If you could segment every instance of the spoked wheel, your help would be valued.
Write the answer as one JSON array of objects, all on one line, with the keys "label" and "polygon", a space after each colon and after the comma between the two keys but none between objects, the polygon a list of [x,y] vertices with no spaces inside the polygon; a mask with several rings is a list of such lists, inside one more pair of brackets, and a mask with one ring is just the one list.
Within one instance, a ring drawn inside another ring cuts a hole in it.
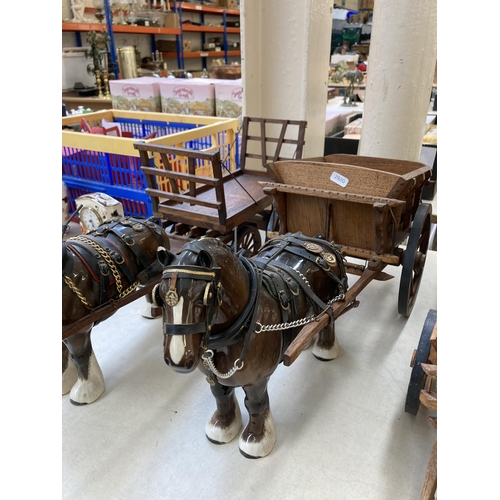
[{"label": "spoked wheel", "polygon": [[252,256],[256,254],[262,245],[262,239],[259,231],[257,227],[252,225],[243,225],[237,228],[236,245],[236,252],[244,248],[247,252],[247,256]]},{"label": "spoked wheel", "polygon": [[398,313],[409,317],[414,306],[423,274],[430,238],[432,208],[430,204],[421,204],[418,208],[411,228],[404,256],[399,293],[398,304]]},{"label": "spoked wheel", "polygon": [[426,318],[417,349],[414,352],[411,364],[412,368],[405,404],[405,412],[416,415],[420,406],[420,393],[424,386],[426,376],[421,366],[422,363],[427,363],[431,348],[431,335],[437,320],[437,310],[430,309]]}]

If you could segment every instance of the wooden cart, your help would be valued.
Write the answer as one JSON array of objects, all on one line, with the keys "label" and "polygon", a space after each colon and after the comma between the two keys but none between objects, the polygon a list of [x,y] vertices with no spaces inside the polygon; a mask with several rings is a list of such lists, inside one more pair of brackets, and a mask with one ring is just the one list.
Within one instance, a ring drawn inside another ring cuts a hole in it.
[{"label": "wooden cart", "polygon": [[[417,415],[421,403],[428,409],[436,412],[436,416],[428,416],[429,423],[437,430],[437,310],[430,309],[425,320],[417,348],[413,352],[410,364],[412,369],[405,402],[405,411],[410,414]],[[433,444],[421,493],[421,500],[434,500],[437,487],[437,435]]]},{"label": "wooden cart", "polygon": [[[279,219],[275,231],[267,234],[271,236],[291,232],[301,232],[307,236],[321,235],[326,239],[339,245],[346,257],[361,259],[364,263],[346,262],[346,271],[361,278],[347,291],[345,302],[338,302],[333,306],[334,318],[358,305],[357,296],[372,280],[386,280],[394,277],[382,271],[389,265],[403,265],[398,300],[398,312],[407,317],[411,314],[422,277],[429,244],[431,221],[431,205],[421,203],[422,190],[431,175],[431,167],[415,162],[340,154],[304,160],[271,162],[266,166],[273,182],[261,181],[265,195],[272,195]],[[320,320],[305,326],[285,353],[284,364],[289,365],[294,361],[315,333],[328,325],[329,317],[325,314]]]},{"label": "wooden cart", "polygon": [[[161,219],[168,232],[173,250],[179,250],[186,241],[203,236],[217,237],[230,244],[237,250],[244,248],[254,254],[262,244],[259,229],[266,229],[273,200],[272,196],[263,192],[260,182],[271,180],[266,171],[247,167],[247,159],[256,159],[261,167],[269,161],[277,161],[295,157],[302,158],[306,121],[251,118],[245,117],[242,124],[240,162],[240,168],[232,172],[226,171],[219,151],[199,151],[138,142],[133,145],[140,153],[142,170],[146,177],[147,185],[146,193],[151,197],[153,215]],[[173,168],[171,160],[173,156],[186,164],[182,172]],[[164,178],[169,180],[170,191],[159,189],[157,185],[166,185],[158,180]],[[293,155],[286,156],[287,146]],[[256,148],[249,146],[252,140]],[[198,172],[207,172],[203,176]]]}]

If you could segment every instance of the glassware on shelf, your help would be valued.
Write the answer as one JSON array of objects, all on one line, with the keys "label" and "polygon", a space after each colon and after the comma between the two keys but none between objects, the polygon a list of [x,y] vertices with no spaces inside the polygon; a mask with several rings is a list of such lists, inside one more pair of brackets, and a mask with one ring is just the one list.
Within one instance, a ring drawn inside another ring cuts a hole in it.
[{"label": "glassware on shelf", "polygon": [[93,0],[92,5],[93,3],[93,7],[98,11],[95,14],[95,16],[100,24],[101,23],[102,23],[105,17],[104,10],[104,0]]},{"label": "glassware on shelf", "polygon": [[118,20],[117,24],[122,25],[126,25],[128,24],[125,19],[124,9],[128,9],[129,7],[129,1],[125,2],[120,0],[112,0],[112,8],[113,10],[117,9],[118,11]]}]

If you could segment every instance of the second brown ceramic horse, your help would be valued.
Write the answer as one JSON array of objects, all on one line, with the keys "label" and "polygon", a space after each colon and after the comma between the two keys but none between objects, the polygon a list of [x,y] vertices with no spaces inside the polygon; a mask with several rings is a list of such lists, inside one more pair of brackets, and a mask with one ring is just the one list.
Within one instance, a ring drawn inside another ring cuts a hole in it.
[{"label": "second brown ceramic horse", "polygon": [[134,292],[137,287],[156,276],[161,277],[161,267],[157,259],[157,250],[159,246],[169,248],[169,240],[165,231],[151,219],[124,217],[104,224],[87,235],[75,236],[63,242],[62,277],[62,327],[74,326],[78,330],[63,340],[62,351],[62,394],[70,393],[70,402],[76,405],[88,404],[97,400],[105,390],[104,378],[92,348],[91,337],[92,327],[110,316],[92,322],[92,312],[109,301],[124,297]]},{"label": "second brown ceramic horse", "polygon": [[[342,257],[337,247],[320,238],[307,238],[299,233],[270,240],[253,258],[247,259],[241,252],[236,254],[226,245],[215,239],[203,238],[187,244],[176,256],[165,249],[159,249],[159,258],[164,267],[161,283],[153,293],[157,301],[163,305],[164,336],[164,357],[167,364],[178,372],[190,372],[199,367],[206,376],[216,401],[216,410],[205,427],[206,438],[215,443],[227,443],[239,434],[242,424],[241,413],[234,393],[235,387],[242,387],[246,395],[245,404],[250,419],[239,439],[239,451],[247,458],[258,458],[268,455],[273,448],[276,438],[267,389],[269,379],[278,366],[286,349],[301,327],[327,308],[327,304],[342,299],[348,285]],[[335,359],[339,351],[332,318],[328,327],[320,333],[312,354],[323,360]]]}]

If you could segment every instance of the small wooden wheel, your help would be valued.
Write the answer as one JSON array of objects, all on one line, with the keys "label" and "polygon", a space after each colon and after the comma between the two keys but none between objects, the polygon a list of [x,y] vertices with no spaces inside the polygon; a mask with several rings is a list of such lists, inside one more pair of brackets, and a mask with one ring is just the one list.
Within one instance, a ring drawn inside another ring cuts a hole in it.
[{"label": "small wooden wheel", "polygon": [[430,239],[431,220],[432,208],[430,204],[421,204],[418,208],[410,231],[406,249],[404,254],[398,301],[398,313],[409,317],[413,309],[423,273]]},{"label": "small wooden wheel", "polygon": [[236,245],[235,251],[238,251],[244,248],[247,252],[247,256],[251,257],[256,254],[262,245],[262,239],[259,231],[257,227],[249,224],[248,225],[244,225],[237,228]]},{"label": "small wooden wheel", "polygon": [[416,415],[420,406],[420,394],[425,382],[426,376],[421,366],[422,363],[427,363],[431,347],[431,335],[437,320],[437,311],[432,309],[428,313],[421,334],[418,346],[412,358],[412,370],[405,403],[405,412]]}]

